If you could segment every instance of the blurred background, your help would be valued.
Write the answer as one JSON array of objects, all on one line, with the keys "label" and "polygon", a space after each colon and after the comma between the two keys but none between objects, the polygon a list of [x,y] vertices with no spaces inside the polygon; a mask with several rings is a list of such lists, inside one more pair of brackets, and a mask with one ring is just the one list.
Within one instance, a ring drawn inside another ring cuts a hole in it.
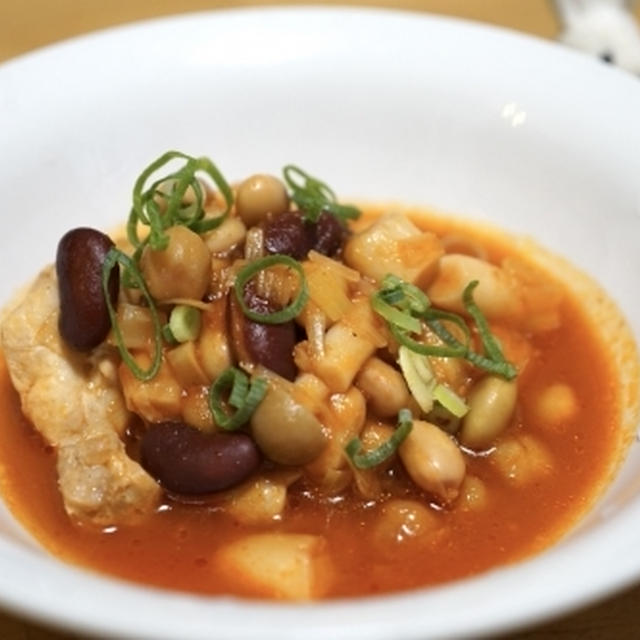
[{"label": "blurred background", "polygon": [[[134,21],[186,12],[254,6],[309,4],[300,2],[280,3],[266,0],[115,0],[0,0],[0,62],[40,47],[74,36]],[[356,0],[335,0],[315,3],[326,5],[344,4],[381,7],[433,13],[478,21],[516,30],[547,39],[557,39],[566,28],[554,0]],[[538,640],[549,638],[558,639],[614,640],[639,637],[637,630],[640,626],[640,588],[636,587],[606,601],[542,627],[511,635],[509,639]],[[593,2],[606,12],[619,14],[604,34],[597,19],[584,20],[579,26],[578,33],[569,38],[575,46],[588,49],[594,55],[610,62],[629,62],[629,66],[640,63],[640,2],[626,4],[621,0],[565,0],[562,15],[583,3]],[[73,636],[36,625],[17,616],[0,611],[0,640],[62,640]],[[618,57],[617,47],[622,47],[625,58]]]}]

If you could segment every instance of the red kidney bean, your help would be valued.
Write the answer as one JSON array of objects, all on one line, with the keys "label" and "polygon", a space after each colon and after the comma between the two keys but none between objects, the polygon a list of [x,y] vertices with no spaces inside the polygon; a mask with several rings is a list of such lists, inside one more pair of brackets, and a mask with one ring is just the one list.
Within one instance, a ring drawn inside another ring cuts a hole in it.
[{"label": "red kidney bean", "polygon": [[264,226],[264,247],[267,252],[273,254],[277,253],[288,255],[296,259],[305,259],[311,248],[325,255],[332,256],[340,252],[347,232],[345,227],[335,216],[328,212],[322,212],[315,223],[305,222],[301,211],[292,211],[275,216],[266,222]]},{"label": "red kidney bean", "polygon": [[211,493],[229,488],[239,484],[258,468],[260,461],[260,455],[254,441],[245,433],[240,432],[228,433],[219,432],[208,434],[182,422],[163,422],[150,425],[142,436],[140,452],[142,465],[166,489],[179,494],[196,495]]},{"label": "red kidney bean", "polygon": [[333,256],[339,253],[342,248],[347,232],[346,228],[335,216],[330,213],[325,211],[319,217],[315,225],[314,232],[314,236],[313,249],[322,254],[329,256]]},{"label": "red kidney bean", "polygon": [[[58,244],[56,262],[60,302],[59,330],[62,337],[69,346],[78,351],[87,351],[97,346],[105,339],[111,328],[110,320],[102,287],[102,267],[107,254],[114,244],[108,236],[97,230],[89,228],[76,228],[65,234]],[[111,302],[115,305],[117,301],[119,285],[119,271],[115,267],[111,273],[108,286]]]},{"label": "red kidney bean", "polygon": [[[279,324],[265,324],[253,321],[246,317],[238,305],[232,300],[231,318],[232,336],[238,360],[261,364],[288,380],[295,380],[297,369],[293,357],[293,352],[296,341],[296,329],[294,321],[289,321]],[[257,295],[250,285],[245,288],[245,301],[250,310],[262,313],[269,313],[277,310],[276,306],[264,298]]]},{"label": "red kidney bean", "polygon": [[304,222],[300,211],[281,213],[267,221],[264,226],[264,247],[267,252],[273,254],[284,254],[299,260],[305,258],[313,246],[314,236],[312,227]]}]

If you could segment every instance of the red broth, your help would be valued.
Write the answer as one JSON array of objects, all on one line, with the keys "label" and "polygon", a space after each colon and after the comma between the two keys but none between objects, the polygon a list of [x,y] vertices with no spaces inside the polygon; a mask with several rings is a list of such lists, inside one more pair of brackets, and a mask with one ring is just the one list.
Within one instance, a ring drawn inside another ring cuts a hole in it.
[{"label": "red broth", "polygon": [[[529,336],[535,355],[519,381],[518,411],[508,432],[530,434],[551,454],[552,468],[535,482],[516,487],[500,474],[488,456],[466,456],[468,472],[483,482],[486,489],[487,504],[478,511],[453,508],[439,511],[440,525],[432,536],[382,546],[371,536],[377,511],[348,492],[339,500],[314,500],[314,493],[296,484],[289,489],[286,517],[270,530],[319,534],[326,538],[330,554],[337,569],[335,579],[326,597],[359,596],[423,587],[470,576],[496,566],[511,563],[546,548],[564,534],[586,510],[609,477],[621,452],[621,392],[608,350],[587,320],[585,309],[567,293],[561,306],[562,326],[558,329]],[[99,529],[74,525],[66,515],[56,486],[55,451],[44,442],[21,413],[19,399],[12,387],[3,360],[0,364],[0,474],[2,494],[14,515],[48,551],[66,561],[143,584],[207,594],[265,595],[248,588],[240,578],[221,577],[214,571],[212,559],[217,548],[244,533],[265,528],[240,526],[211,504],[184,504],[167,499],[143,524]],[[535,402],[543,388],[558,381],[571,386],[578,400],[578,412],[559,429],[551,429],[539,419]],[[473,240],[482,244],[493,260],[508,254],[508,247],[480,234]],[[445,221],[432,220],[426,225],[440,233],[464,228]],[[417,489],[407,489],[407,496],[429,501]]]}]

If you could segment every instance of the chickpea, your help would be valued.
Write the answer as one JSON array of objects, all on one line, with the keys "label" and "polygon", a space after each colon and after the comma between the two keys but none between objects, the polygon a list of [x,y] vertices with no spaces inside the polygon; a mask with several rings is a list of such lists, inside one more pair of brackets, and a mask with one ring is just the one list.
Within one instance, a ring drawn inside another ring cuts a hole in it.
[{"label": "chickpea", "polygon": [[401,408],[408,406],[410,399],[409,391],[401,373],[377,357],[372,357],[364,364],[357,377],[355,382],[365,396],[371,409],[381,417],[395,417]]},{"label": "chickpea", "polygon": [[552,473],[554,469],[554,461],[548,449],[537,439],[527,434],[522,434],[517,436],[505,437],[499,442],[490,457],[492,463],[510,486],[521,487],[530,485],[541,480]]},{"label": "chickpea", "polygon": [[556,383],[547,387],[541,392],[536,400],[535,407],[535,413],[544,426],[553,430],[562,428],[563,424],[573,418],[576,414],[579,408],[576,396],[572,388],[568,385],[561,383]]},{"label": "chickpea", "polygon": [[476,476],[468,475],[463,482],[456,506],[463,511],[470,511],[475,512],[483,510],[487,505],[489,501],[488,491],[484,482]]},{"label": "chickpea", "polygon": [[285,186],[278,178],[268,175],[256,174],[243,181],[238,188],[236,196],[236,212],[246,225],[250,227],[259,223],[270,213],[275,214],[283,213],[289,209],[289,198]]},{"label": "chickpea", "polygon": [[431,509],[418,501],[410,500],[394,499],[384,504],[381,509],[373,528],[373,542],[382,551],[387,551],[391,545],[406,543],[421,538],[437,529],[439,525],[438,515]]},{"label": "chickpea", "polygon": [[465,475],[466,467],[463,455],[454,441],[443,431],[435,425],[425,421],[414,420],[412,430],[399,448],[399,454],[406,470],[417,486],[446,502],[450,502],[456,498]]},{"label": "chickpea", "polygon": [[140,260],[141,271],[151,294],[156,300],[161,301],[176,298],[186,298],[200,300],[205,294],[211,278],[211,257],[205,243],[199,235],[184,226],[175,226],[165,230],[170,242],[165,250],[155,250],[147,245]]},{"label": "chickpea", "polygon": [[508,425],[515,409],[517,397],[517,382],[513,381],[508,381],[500,377],[489,375],[480,380],[472,389],[467,400],[469,410],[463,419],[461,428],[458,434],[458,438],[462,444],[473,449],[484,449],[490,446],[497,437]]},{"label": "chickpea", "polygon": [[322,425],[308,409],[296,401],[283,389],[272,387],[267,392],[264,398],[253,414],[251,420],[251,428],[254,439],[261,451],[269,458],[275,462],[286,465],[303,465],[315,459],[328,444]]}]

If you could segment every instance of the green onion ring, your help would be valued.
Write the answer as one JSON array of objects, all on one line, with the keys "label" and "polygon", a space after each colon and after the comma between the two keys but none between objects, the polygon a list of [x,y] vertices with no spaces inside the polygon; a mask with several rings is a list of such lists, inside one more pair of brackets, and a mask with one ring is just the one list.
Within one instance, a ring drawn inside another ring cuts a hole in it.
[{"label": "green onion ring", "polygon": [[[107,254],[102,269],[102,288],[117,346],[123,361],[132,372],[136,378],[142,381],[148,381],[154,378],[160,369],[162,358],[162,328],[155,304],[143,278],[132,259],[117,248],[112,247]],[[119,263],[124,267],[129,277],[134,280],[148,303],[153,325],[155,346],[154,355],[151,365],[147,370],[140,368],[127,349],[119,326],[116,312],[111,302],[108,289],[108,282],[112,269]]]},{"label": "green onion ring", "polygon": [[[238,429],[247,422],[266,394],[268,384],[266,379],[262,377],[254,378],[250,384],[245,373],[233,366],[222,372],[210,387],[208,399],[210,410],[217,425],[224,430],[233,431]],[[235,413],[229,414],[224,410],[223,392],[231,387],[228,404],[236,409]]]},{"label": "green onion ring", "polygon": [[479,332],[486,355],[491,359],[498,362],[505,360],[500,346],[491,332],[485,317],[473,299],[473,291],[480,282],[475,280],[470,282],[465,288],[463,294],[463,302],[467,311],[472,317],[476,325]]},{"label": "green onion ring", "polygon": [[[309,296],[308,287],[302,266],[298,261],[286,255],[280,254],[273,254],[251,262],[241,269],[237,275],[234,286],[236,296],[239,304],[245,316],[256,322],[267,324],[281,324],[296,317],[307,303]],[[251,310],[247,305],[244,298],[244,287],[258,272],[278,264],[288,267],[296,271],[300,281],[300,291],[292,303],[278,311],[264,314]]]},{"label": "green onion ring", "polygon": [[345,452],[352,465],[358,469],[369,469],[380,464],[393,455],[412,430],[413,424],[413,420],[412,415],[409,409],[401,409],[398,415],[398,423],[396,429],[389,439],[373,450],[366,452],[361,452],[362,444],[358,437],[351,440],[345,448]]},{"label": "green onion ring", "polygon": [[[233,203],[233,191],[215,165],[206,157],[195,158],[178,151],[168,151],[149,165],[136,180],[133,189],[133,203],[127,226],[127,237],[136,248],[142,243],[137,233],[138,221],[150,227],[149,244],[158,251],[166,248],[167,238],[164,233],[165,229],[178,224],[186,226],[198,234],[218,227],[228,215]],[[208,174],[222,194],[227,207],[219,217],[205,219],[203,191],[195,175],[200,171]],[[185,160],[184,166],[175,172],[156,180],[148,188],[144,188],[150,177],[164,166],[175,159]],[[166,210],[162,213],[154,198],[159,192],[160,185],[168,181],[174,182],[170,194],[161,193],[166,203]],[[193,189],[196,199],[195,203],[185,206],[181,202],[190,185]]]}]

